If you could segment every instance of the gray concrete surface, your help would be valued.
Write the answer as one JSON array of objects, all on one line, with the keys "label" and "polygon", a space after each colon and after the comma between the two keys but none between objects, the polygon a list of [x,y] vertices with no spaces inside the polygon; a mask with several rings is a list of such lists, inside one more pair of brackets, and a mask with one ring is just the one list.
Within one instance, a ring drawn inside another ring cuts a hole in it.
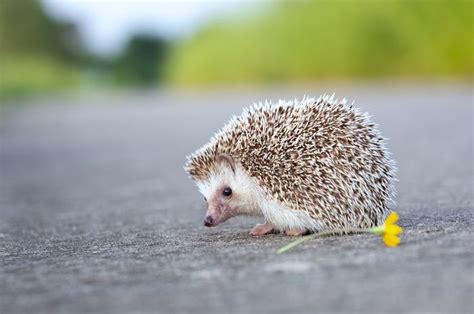
[{"label": "gray concrete surface", "polygon": [[[406,312],[473,312],[474,285],[473,214],[473,93],[470,85],[378,86],[338,86],[327,86],[211,93],[147,92],[118,93],[50,99],[39,104],[2,108],[0,126],[1,143],[0,158],[0,313],[77,313],[88,312],[109,313],[142,312],[173,313],[247,313]],[[241,107],[260,99],[295,98],[304,94],[317,95],[323,92],[332,92],[356,101],[356,105],[371,113],[385,136],[390,137],[389,146],[399,164],[398,204],[396,209],[406,230],[400,248],[386,248],[378,237],[363,235],[334,237],[312,241],[281,257],[275,254],[276,249],[289,242],[290,238],[280,235],[252,238],[247,233],[257,219],[239,218],[213,229],[201,226],[204,210],[202,198],[182,170],[185,156],[201,145]]]}]

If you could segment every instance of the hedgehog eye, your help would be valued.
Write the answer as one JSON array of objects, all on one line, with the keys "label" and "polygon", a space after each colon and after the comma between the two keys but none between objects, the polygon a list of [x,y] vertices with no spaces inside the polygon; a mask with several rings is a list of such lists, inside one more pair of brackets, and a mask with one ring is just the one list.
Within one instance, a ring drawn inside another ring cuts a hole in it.
[{"label": "hedgehog eye", "polygon": [[223,194],[223,195],[228,197],[229,196],[232,194],[232,189],[230,187],[226,187],[225,189],[224,187]]},{"label": "hedgehog eye", "polygon": [[207,198],[205,197],[203,197],[205,202],[207,202]]}]

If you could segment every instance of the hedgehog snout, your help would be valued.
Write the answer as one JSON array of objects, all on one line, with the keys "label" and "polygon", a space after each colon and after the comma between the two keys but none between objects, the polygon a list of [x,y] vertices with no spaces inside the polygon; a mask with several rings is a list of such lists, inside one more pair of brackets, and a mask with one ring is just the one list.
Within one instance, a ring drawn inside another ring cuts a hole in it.
[{"label": "hedgehog snout", "polygon": [[213,227],[218,225],[222,223],[228,219],[233,216],[232,213],[232,208],[227,204],[220,202],[215,203],[211,200],[208,204],[208,208],[203,222],[204,226],[209,227]]},{"label": "hedgehog snout", "polygon": [[208,227],[212,227],[216,226],[222,222],[226,220],[223,216],[223,214],[221,206],[214,207],[210,206],[207,211],[205,218],[203,222],[204,226]]},{"label": "hedgehog snout", "polygon": [[204,220],[204,226],[208,227],[212,227],[214,222],[214,220],[212,216],[208,215],[207,215]]}]

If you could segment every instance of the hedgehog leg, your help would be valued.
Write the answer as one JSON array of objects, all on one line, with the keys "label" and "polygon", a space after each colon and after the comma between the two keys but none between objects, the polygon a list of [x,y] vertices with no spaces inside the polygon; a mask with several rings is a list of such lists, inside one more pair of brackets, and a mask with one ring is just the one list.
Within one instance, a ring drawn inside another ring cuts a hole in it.
[{"label": "hedgehog leg", "polygon": [[291,229],[289,230],[285,230],[285,234],[289,236],[300,236],[305,234],[308,233],[308,230],[304,229]]},{"label": "hedgehog leg", "polygon": [[261,236],[269,233],[272,232],[273,228],[274,228],[272,224],[266,221],[265,223],[261,224],[257,224],[249,233],[253,236]]}]

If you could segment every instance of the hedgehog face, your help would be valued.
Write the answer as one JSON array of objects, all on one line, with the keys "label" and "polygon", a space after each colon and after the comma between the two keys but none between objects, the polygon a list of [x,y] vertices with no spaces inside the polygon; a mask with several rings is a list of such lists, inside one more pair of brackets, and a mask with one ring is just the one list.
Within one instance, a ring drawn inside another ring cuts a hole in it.
[{"label": "hedgehog face", "polygon": [[198,187],[207,202],[207,212],[204,221],[204,225],[208,227],[213,227],[235,216],[245,214],[249,214],[254,207],[251,193],[245,181],[247,178],[241,167],[231,163],[227,162],[218,162],[213,170],[206,179],[197,182]]},{"label": "hedgehog face", "polygon": [[204,225],[208,227],[213,227],[227,220],[232,217],[240,214],[244,202],[242,202],[243,194],[236,183],[235,174],[229,169],[221,167],[210,175],[208,179],[198,183],[199,190],[200,190],[207,202],[207,211],[204,222]]},{"label": "hedgehog face", "polygon": [[230,218],[239,214],[239,208],[238,201],[236,202],[237,195],[233,193],[232,189],[224,183],[215,189],[207,199],[207,212],[204,221],[204,225],[208,227],[212,227],[217,225],[225,221]]}]

